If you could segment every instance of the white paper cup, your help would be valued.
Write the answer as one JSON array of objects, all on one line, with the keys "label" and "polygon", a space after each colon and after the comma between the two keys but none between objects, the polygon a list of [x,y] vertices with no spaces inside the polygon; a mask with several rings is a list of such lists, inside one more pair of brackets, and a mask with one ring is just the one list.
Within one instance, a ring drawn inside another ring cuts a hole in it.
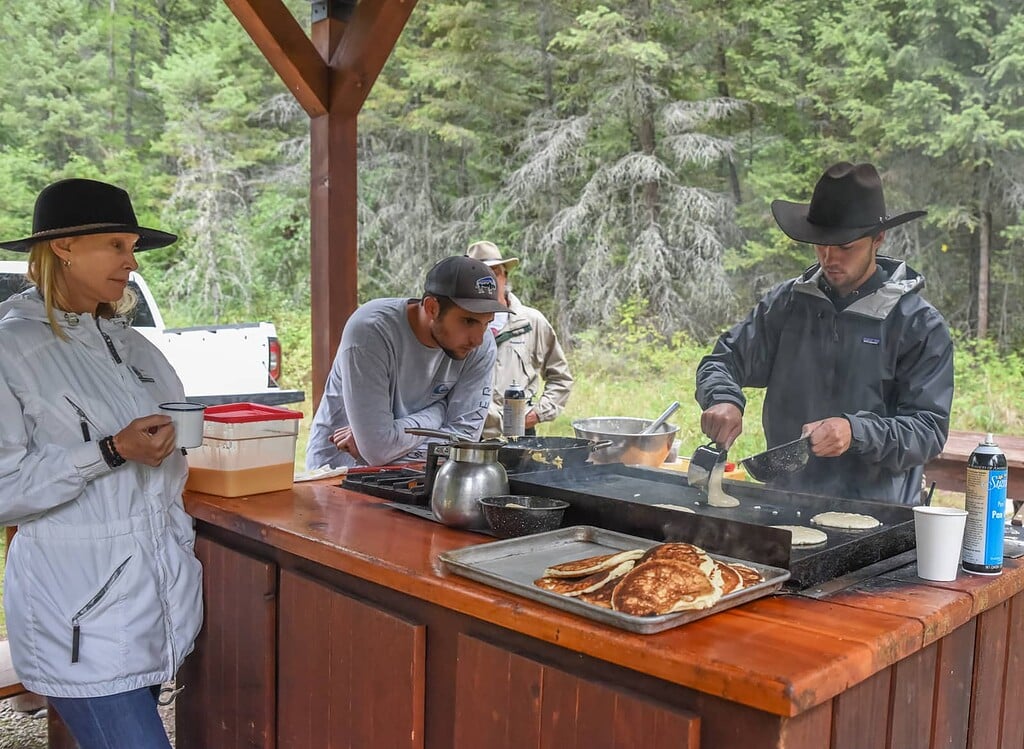
[{"label": "white paper cup", "polygon": [[161,412],[171,417],[176,433],[176,448],[193,448],[202,446],[205,405],[183,402],[174,402],[159,404]]},{"label": "white paper cup", "polygon": [[947,507],[925,506],[914,506],[914,510],[918,576],[923,579],[935,581],[951,581],[956,579],[961,557],[962,544],[967,515],[965,510]]}]

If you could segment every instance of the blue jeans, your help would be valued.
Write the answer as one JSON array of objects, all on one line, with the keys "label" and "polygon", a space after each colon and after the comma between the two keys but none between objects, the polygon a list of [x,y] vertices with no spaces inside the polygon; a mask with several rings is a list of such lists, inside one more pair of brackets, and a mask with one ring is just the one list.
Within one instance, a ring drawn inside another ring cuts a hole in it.
[{"label": "blue jeans", "polygon": [[71,698],[49,697],[49,702],[63,720],[81,749],[170,749],[170,743],[157,710],[158,687],[144,688],[108,696],[85,698]]}]

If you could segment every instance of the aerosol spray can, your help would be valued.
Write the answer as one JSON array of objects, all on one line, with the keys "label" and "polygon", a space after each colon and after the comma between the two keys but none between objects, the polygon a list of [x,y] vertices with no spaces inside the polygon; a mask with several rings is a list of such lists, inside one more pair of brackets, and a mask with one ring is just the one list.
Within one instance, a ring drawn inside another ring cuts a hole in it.
[{"label": "aerosol spray can", "polygon": [[525,390],[519,385],[514,380],[504,394],[503,421],[503,434],[507,437],[520,437],[525,435],[525,422],[527,402]]},{"label": "aerosol spray can", "polygon": [[971,573],[997,575],[1002,571],[1004,535],[1004,511],[1007,489],[1007,462],[1004,454],[994,442],[993,436],[990,432],[971,454],[967,463],[966,490],[966,509],[968,513],[963,542],[962,565],[964,570]]}]

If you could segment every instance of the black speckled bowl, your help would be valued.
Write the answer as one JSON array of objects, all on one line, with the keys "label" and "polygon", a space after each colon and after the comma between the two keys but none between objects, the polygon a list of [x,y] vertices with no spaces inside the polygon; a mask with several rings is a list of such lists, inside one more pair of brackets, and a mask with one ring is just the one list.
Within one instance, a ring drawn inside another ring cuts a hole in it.
[{"label": "black speckled bowl", "polygon": [[556,529],[560,527],[564,511],[570,504],[562,500],[522,495],[502,495],[482,498],[478,500],[487,523],[497,536],[504,538],[517,537]]}]

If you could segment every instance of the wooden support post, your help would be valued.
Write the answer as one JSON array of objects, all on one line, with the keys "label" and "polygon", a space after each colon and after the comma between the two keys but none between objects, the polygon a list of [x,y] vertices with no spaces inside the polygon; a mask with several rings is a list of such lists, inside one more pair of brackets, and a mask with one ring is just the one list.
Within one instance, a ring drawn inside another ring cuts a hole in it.
[{"label": "wooden support post", "polygon": [[[311,121],[311,187],[310,192],[312,371],[314,409],[318,406],[345,322],[358,305],[357,261],[358,247],[356,207],[357,183],[357,167],[356,114],[343,115],[340,109],[336,108]],[[312,24],[312,42],[324,60],[330,60],[341,43],[347,25],[331,16]]]},{"label": "wooden support post", "polygon": [[358,306],[358,241],[356,209],[357,175],[357,131],[356,116],[335,110],[311,122],[311,269],[311,303],[313,394],[314,409],[318,406],[345,323]]},{"label": "wooden support post", "polygon": [[357,161],[357,116],[415,6],[417,0],[362,0],[341,3],[337,12],[315,13],[310,43],[280,0],[224,0],[279,75],[311,117],[311,305],[313,402],[318,406],[345,323],[358,304]]}]

